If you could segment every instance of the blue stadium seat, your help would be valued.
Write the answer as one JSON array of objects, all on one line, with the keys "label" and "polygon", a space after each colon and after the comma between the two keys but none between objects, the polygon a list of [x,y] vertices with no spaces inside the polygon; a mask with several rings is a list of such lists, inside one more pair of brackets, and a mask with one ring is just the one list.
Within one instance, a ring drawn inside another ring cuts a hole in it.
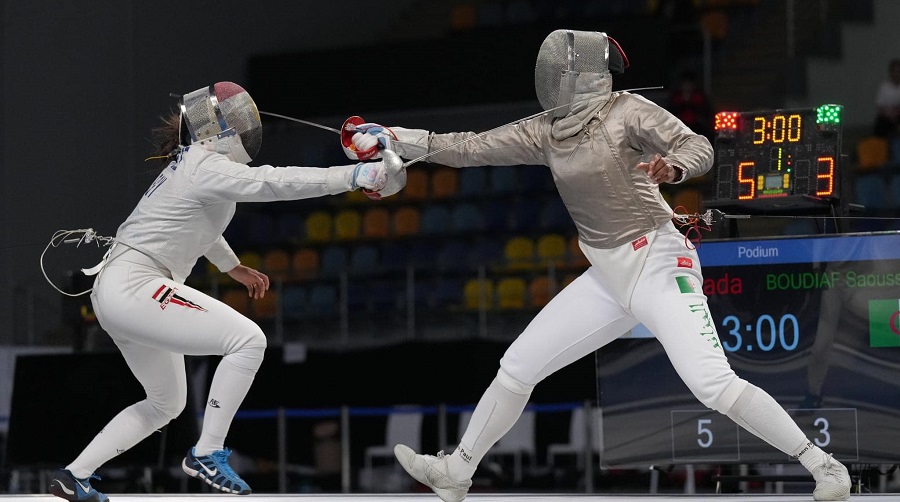
[{"label": "blue stadium seat", "polygon": [[550,190],[554,186],[551,174],[549,168],[542,166],[523,166],[519,167],[522,186],[522,191],[527,192],[538,192]]},{"label": "blue stadium seat", "polygon": [[504,198],[490,200],[486,205],[483,211],[483,231],[490,233],[502,233],[507,231],[510,227],[510,222],[511,216],[510,212],[511,208],[510,203]]},{"label": "blue stadium seat", "polygon": [[347,248],[339,245],[328,245],[322,251],[319,272],[320,276],[328,278],[336,277],[348,270],[349,260],[349,256]]},{"label": "blue stadium seat", "polygon": [[450,227],[451,219],[449,210],[446,205],[440,204],[433,204],[424,208],[422,212],[420,233],[428,235],[437,235],[445,233]]},{"label": "blue stadium seat", "polygon": [[469,264],[470,246],[463,241],[459,240],[445,241],[438,252],[436,264],[439,271],[451,273],[457,273],[466,270]]},{"label": "blue stadium seat", "polygon": [[452,225],[452,230],[456,232],[465,233],[469,232],[480,231],[483,227],[483,221],[481,212],[476,204],[469,202],[462,202],[453,207],[451,215]]},{"label": "blue stadium seat", "polygon": [[459,279],[444,277],[439,277],[434,284],[431,300],[434,307],[439,309],[457,307],[461,305],[463,296],[463,281]]},{"label": "blue stadium seat", "polygon": [[312,287],[309,297],[309,306],[308,311],[311,315],[322,316],[328,316],[337,313],[338,295],[336,285],[320,284]]},{"label": "blue stadium seat", "polygon": [[532,197],[518,200],[512,205],[509,230],[516,232],[526,232],[540,228],[540,220],[542,209],[542,204],[540,200]]},{"label": "blue stadium seat", "polygon": [[282,307],[283,315],[286,320],[296,320],[304,317],[307,313],[309,300],[308,296],[308,292],[305,287],[297,285],[286,285],[283,291],[282,298]]},{"label": "blue stadium seat", "polygon": [[854,182],[855,187],[856,203],[863,205],[867,212],[878,211],[885,209],[888,205],[886,188],[884,178],[878,174],[860,175]]},{"label": "blue stadium seat", "polygon": [[399,242],[386,242],[381,249],[381,265],[383,270],[391,273],[395,273],[406,269],[409,261],[409,248],[408,244]]},{"label": "blue stadium seat", "polygon": [[490,188],[492,193],[499,195],[513,193],[519,190],[518,167],[514,166],[498,166],[490,169]]},{"label": "blue stadium seat", "polygon": [[357,246],[351,253],[350,258],[349,269],[352,275],[357,276],[372,274],[380,271],[379,256],[378,249],[373,245],[366,244]]},{"label": "blue stadium seat", "polygon": [[459,189],[458,196],[469,197],[480,196],[485,192],[487,184],[487,169],[478,167],[460,169],[459,178]]},{"label": "blue stadium seat", "polygon": [[542,209],[541,216],[541,226],[545,229],[557,231],[567,229],[573,227],[573,221],[565,205],[559,196],[548,196]]}]

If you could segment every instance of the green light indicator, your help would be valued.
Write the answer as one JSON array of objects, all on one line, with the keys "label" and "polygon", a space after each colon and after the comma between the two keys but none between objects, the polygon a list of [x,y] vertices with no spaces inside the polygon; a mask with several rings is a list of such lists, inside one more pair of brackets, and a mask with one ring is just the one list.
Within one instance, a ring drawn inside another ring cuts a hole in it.
[{"label": "green light indicator", "polygon": [[816,111],[816,120],[817,124],[836,124],[840,123],[842,105],[820,105]]}]

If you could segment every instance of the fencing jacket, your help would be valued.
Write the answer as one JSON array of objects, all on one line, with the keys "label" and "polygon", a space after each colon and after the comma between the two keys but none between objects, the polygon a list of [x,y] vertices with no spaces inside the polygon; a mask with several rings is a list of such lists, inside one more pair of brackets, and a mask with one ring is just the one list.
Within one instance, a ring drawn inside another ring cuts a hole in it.
[{"label": "fencing jacket", "polygon": [[345,192],[351,189],[351,178],[354,166],[340,166],[328,169],[313,167],[275,167],[267,165],[252,167],[232,161],[223,155],[194,146],[184,148],[175,160],[164,169],[146,191],[129,217],[122,223],[117,232],[116,241],[143,252],[167,267],[176,281],[183,283],[200,256],[205,256],[221,271],[229,271],[240,263],[222,234],[234,215],[237,202],[260,202],[309,198]]},{"label": "fencing jacket", "polygon": [[[581,241],[594,248],[607,249],[635,240],[671,220],[672,211],[646,173],[635,168],[644,155],[644,162],[654,153],[660,154],[668,163],[682,167],[685,172],[681,181],[707,173],[713,162],[713,149],[706,138],[693,132],[670,112],[641,96],[624,92],[611,93],[606,90],[578,103],[585,103],[571,115],[555,121],[546,115],[496,129],[468,142],[433,155],[429,161],[453,167],[492,165],[548,165],[560,194],[576,225]],[[407,134],[411,145],[434,151],[475,135],[471,132],[419,135]]]}]

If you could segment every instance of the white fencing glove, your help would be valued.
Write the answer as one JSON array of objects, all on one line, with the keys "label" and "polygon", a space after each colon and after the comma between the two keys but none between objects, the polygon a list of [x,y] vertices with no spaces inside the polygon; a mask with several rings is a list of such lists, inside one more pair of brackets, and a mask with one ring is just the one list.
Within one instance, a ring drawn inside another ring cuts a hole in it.
[{"label": "white fencing glove", "polygon": [[376,192],[385,188],[388,178],[387,169],[384,162],[372,162],[362,163],[357,164],[351,174],[350,180],[351,184],[351,190],[355,190],[360,188]]},{"label": "white fencing glove", "polygon": [[407,180],[407,171],[401,158],[393,151],[387,149],[381,150],[382,162],[378,163],[384,166],[387,177],[387,181],[383,188],[376,190],[370,190],[364,189],[363,191],[371,200],[378,200],[395,194],[405,187]]}]

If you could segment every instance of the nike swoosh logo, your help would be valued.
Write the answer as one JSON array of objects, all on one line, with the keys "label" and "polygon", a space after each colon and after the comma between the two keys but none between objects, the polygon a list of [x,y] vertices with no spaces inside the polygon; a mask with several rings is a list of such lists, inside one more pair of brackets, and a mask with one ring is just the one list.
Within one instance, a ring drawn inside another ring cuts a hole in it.
[{"label": "nike swoosh logo", "polygon": [[218,469],[214,469],[210,470],[206,465],[201,462],[200,465],[205,472],[210,476],[214,476],[218,473]]},{"label": "nike swoosh logo", "polygon": [[83,484],[77,479],[75,479],[75,480],[85,493],[91,492],[89,491],[91,490],[90,486],[87,486],[87,487]]},{"label": "nike swoosh logo", "polygon": [[64,492],[69,495],[73,495],[75,494],[74,490],[72,490],[66,487],[66,486],[61,480],[57,479],[54,481],[56,481]]}]

